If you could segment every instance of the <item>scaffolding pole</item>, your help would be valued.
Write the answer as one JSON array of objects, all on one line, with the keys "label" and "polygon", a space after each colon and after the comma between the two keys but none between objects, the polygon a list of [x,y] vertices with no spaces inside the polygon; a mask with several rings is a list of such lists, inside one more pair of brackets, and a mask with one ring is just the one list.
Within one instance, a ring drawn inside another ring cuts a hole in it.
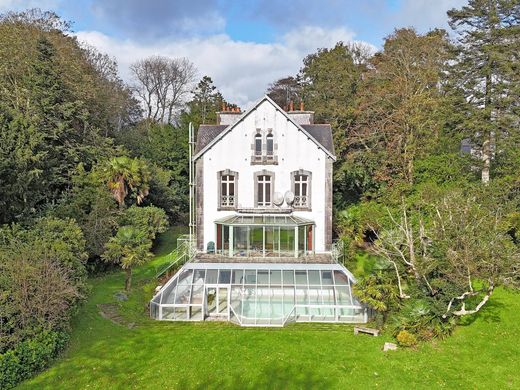
[{"label": "scaffolding pole", "polygon": [[194,237],[196,236],[196,224],[194,214],[195,216],[195,179],[193,159],[194,137],[193,125],[190,121],[189,126],[189,235],[190,245],[192,245]]}]

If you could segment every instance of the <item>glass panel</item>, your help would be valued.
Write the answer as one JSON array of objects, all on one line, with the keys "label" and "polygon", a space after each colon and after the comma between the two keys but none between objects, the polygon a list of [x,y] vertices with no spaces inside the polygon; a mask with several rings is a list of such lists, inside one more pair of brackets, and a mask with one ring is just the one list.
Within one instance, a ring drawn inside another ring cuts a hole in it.
[{"label": "glass panel", "polygon": [[305,254],[305,226],[300,226],[296,229],[298,229],[298,251],[300,256]]},{"label": "glass panel", "polygon": [[255,136],[255,154],[257,155],[261,155],[262,153],[262,141],[260,133]]},{"label": "glass panel", "polygon": [[192,320],[196,320],[199,321],[203,320],[202,306],[190,306],[190,312],[189,312],[191,321]]},{"label": "glass panel", "polygon": [[266,284],[266,286],[269,282],[269,271],[267,270],[258,270],[257,283],[260,284]]},{"label": "glass panel", "polygon": [[257,188],[257,195],[258,203],[261,205],[263,205],[263,198],[264,200],[263,193],[263,183],[258,183]]},{"label": "glass panel", "polygon": [[218,307],[217,309],[219,314],[227,314],[228,290],[228,288],[219,288],[218,301]]},{"label": "glass panel", "polygon": [[243,279],[244,271],[242,270],[233,270],[233,274],[232,281],[233,284],[241,284],[243,283]]},{"label": "glass panel", "polygon": [[307,185],[306,183],[302,183],[302,191],[301,195],[306,196],[307,194]]},{"label": "glass panel", "polygon": [[295,251],[294,242],[294,236],[295,232],[293,227],[280,227],[280,250],[281,256],[285,256],[294,257],[294,249]]},{"label": "glass panel", "polygon": [[272,270],[270,273],[270,284],[273,285],[280,285],[281,283],[281,271],[279,270]]},{"label": "glass panel", "polygon": [[244,297],[242,301],[242,314],[244,323],[253,323],[256,316],[256,303],[255,305],[256,297],[256,288],[253,286],[246,286],[245,291]]},{"label": "glass panel", "polygon": [[284,270],[283,273],[283,284],[286,285],[293,285],[294,283],[294,271],[292,270]]},{"label": "glass panel", "polygon": [[231,271],[229,270],[220,270],[219,275],[219,283],[222,284],[229,284],[230,282],[231,275]]},{"label": "glass panel", "polygon": [[180,283],[177,287],[176,295],[175,300],[175,304],[188,304],[191,292],[191,285],[181,284]]},{"label": "glass panel", "polygon": [[162,319],[167,319],[171,320],[174,319],[174,308],[172,307],[163,307],[162,310]]},{"label": "glass panel", "polygon": [[248,284],[255,284],[256,282],[256,270],[246,270],[245,273],[245,283]]},{"label": "glass panel", "polygon": [[230,227],[226,225],[224,225],[223,228],[223,254],[225,255],[229,255],[229,231]]},{"label": "glass panel", "polygon": [[176,307],[174,313],[174,319],[177,320],[187,320],[187,308],[185,307]]},{"label": "glass panel", "polygon": [[346,275],[343,272],[336,270],[334,272],[335,285],[348,285],[348,279]]},{"label": "glass panel", "polygon": [[265,257],[279,257],[279,231],[278,227],[271,227],[267,226],[265,229]]},{"label": "glass panel", "polygon": [[325,285],[333,285],[332,272],[333,271],[321,271],[322,280],[322,284]]},{"label": "glass panel", "polygon": [[209,269],[208,271],[207,269],[206,280],[206,284],[216,284],[218,279],[217,280],[218,274],[218,270],[216,269]]},{"label": "glass panel", "polygon": [[295,300],[295,295],[294,288],[292,287],[284,287],[283,289],[284,293],[283,302],[284,313],[284,317],[290,314],[294,306]]},{"label": "glass panel", "polygon": [[203,284],[199,284],[197,285],[193,285],[192,288],[192,294],[190,303],[193,304],[200,304],[200,306],[203,302],[203,296],[204,286]]},{"label": "glass panel", "polygon": [[234,244],[234,248],[233,248],[235,256],[247,256],[247,248],[248,234],[248,230],[246,226],[235,226],[233,231],[234,235],[233,240]]},{"label": "glass panel", "polygon": [[301,285],[307,286],[308,285],[307,276],[307,271],[303,270],[299,270],[295,271],[295,276],[296,284]]},{"label": "glass panel", "polygon": [[349,288],[347,287],[336,287],[335,292],[336,292],[336,296],[337,304],[342,305],[350,305],[351,303],[350,299]]},{"label": "glass panel", "polygon": [[221,185],[221,194],[222,196],[226,196],[228,195],[227,192],[227,184],[223,182]]},{"label": "glass panel", "polygon": [[309,270],[308,272],[309,284],[312,285],[320,285],[320,280],[319,271],[313,270]]},{"label": "glass panel", "polygon": [[207,302],[207,306],[208,314],[210,315],[215,314],[217,305],[217,299],[216,295],[217,295],[216,291],[217,291],[215,287],[208,287],[207,290],[206,296]]},{"label": "glass panel", "polygon": [[250,227],[250,240],[249,238],[250,244],[250,256],[259,257],[263,256],[263,227],[258,227],[252,226],[254,227]]},{"label": "glass panel", "polygon": [[265,183],[265,203],[266,205],[270,205],[271,199],[271,184],[269,183]]},{"label": "glass panel", "polygon": [[233,196],[234,194],[234,184],[235,183],[231,182],[229,184],[229,192],[228,196],[229,195]]}]

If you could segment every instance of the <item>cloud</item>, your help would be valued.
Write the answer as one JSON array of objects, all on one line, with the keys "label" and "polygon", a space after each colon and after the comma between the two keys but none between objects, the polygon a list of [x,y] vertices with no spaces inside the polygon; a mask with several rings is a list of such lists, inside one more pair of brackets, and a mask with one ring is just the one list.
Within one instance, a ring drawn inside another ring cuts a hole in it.
[{"label": "cloud", "polygon": [[123,32],[127,36],[139,40],[145,40],[168,36],[203,35],[222,32],[225,26],[225,19],[219,12],[215,2],[211,0],[151,0],[147,1],[139,0],[92,0],[91,8],[95,16],[104,23],[109,23],[112,29]]},{"label": "cloud", "polygon": [[314,26],[307,26],[286,33],[278,42],[266,44],[233,40],[225,34],[163,41],[146,44],[131,39],[121,40],[96,31],[83,31],[76,34],[79,40],[86,42],[115,57],[118,61],[123,79],[130,82],[129,65],[136,60],[153,55],[159,55],[171,57],[186,57],[195,64],[199,71],[199,77],[209,75],[227,100],[237,103],[245,108],[264,94],[268,85],[279,78],[297,73],[304,57],[322,47],[332,47],[339,41],[349,42],[355,39],[354,33],[344,28],[326,29]]}]

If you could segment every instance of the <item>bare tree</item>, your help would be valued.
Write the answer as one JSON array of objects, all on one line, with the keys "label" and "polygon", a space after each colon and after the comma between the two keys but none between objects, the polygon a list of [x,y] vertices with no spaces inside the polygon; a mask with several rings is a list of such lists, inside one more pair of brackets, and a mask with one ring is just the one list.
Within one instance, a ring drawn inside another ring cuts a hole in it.
[{"label": "bare tree", "polygon": [[190,90],[196,74],[196,68],[187,58],[174,58],[174,59],[158,56],[153,56],[148,58],[138,61],[131,65],[130,69],[134,79],[134,91],[145,107],[146,113],[146,118],[150,120],[171,123],[174,121],[177,110],[182,104],[186,96]]}]

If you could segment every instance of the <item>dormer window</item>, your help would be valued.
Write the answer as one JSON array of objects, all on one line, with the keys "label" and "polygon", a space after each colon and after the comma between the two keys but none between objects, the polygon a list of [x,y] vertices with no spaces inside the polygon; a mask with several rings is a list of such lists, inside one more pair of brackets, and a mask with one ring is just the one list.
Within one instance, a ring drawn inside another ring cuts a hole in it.
[{"label": "dormer window", "polygon": [[237,187],[238,173],[227,170],[219,172],[219,210],[226,210],[235,209],[237,205]]}]

